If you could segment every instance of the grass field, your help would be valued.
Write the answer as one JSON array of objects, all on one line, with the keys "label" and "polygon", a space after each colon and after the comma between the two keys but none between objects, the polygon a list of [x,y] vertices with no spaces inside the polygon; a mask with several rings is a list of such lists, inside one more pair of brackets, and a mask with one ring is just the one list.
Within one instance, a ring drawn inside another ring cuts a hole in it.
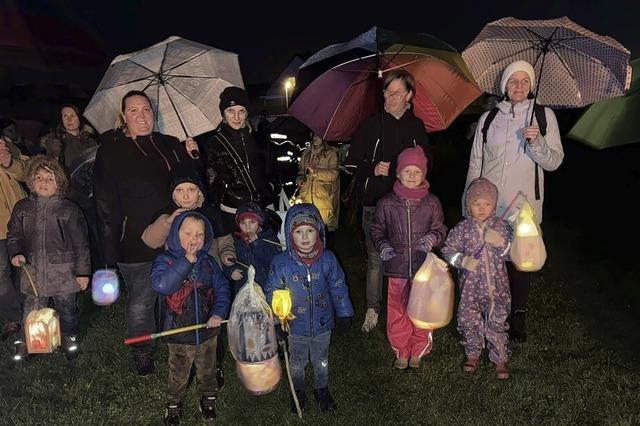
[{"label": "grass field", "polygon": [[[544,226],[549,258],[543,271],[536,274],[530,300],[529,337],[526,343],[512,345],[511,379],[498,382],[485,354],[478,372],[469,378],[460,371],[463,355],[454,321],[447,328],[434,332],[434,350],[418,371],[398,372],[391,367],[393,359],[383,327],[365,335],[359,330],[364,316],[364,258],[353,232],[343,223],[337,251],[347,273],[357,314],[349,334],[334,336],[330,356],[332,392],[339,405],[337,414],[322,415],[311,397],[302,421],[289,413],[289,392],[285,381],[271,394],[259,397],[249,396],[237,381],[230,356],[226,361],[227,383],[219,399],[217,424],[342,424],[349,425],[410,424],[462,425],[495,424],[579,424],[640,425],[640,336],[637,309],[639,297],[637,263],[631,263],[634,255],[615,245],[625,233],[595,233],[578,221],[568,221],[571,212],[552,214]],[[130,353],[123,344],[123,298],[111,307],[96,308],[85,294],[81,304],[84,333],[81,356],[71,363],[60,354],[38,356],[17,366],[12,363],[10,341],[0,342],[0,424],[96,425],[135,424],[161,424],[166,376],[166,348],[160,343],[155,354],[157,374],[142,378],[133,373]],[[197,396],[192,385],[185,404],[185,424],[196,424]],[[455,216],[455,203],[447,203],[450,218]],[[455,193],[442,199],[446,201],[459,199]]]}]

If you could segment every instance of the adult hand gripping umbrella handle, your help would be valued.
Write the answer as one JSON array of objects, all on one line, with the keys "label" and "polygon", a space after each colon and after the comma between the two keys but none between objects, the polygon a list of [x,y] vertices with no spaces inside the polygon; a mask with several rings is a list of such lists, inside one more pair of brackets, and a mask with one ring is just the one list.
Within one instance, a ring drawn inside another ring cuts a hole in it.
[{"label": "adult hand gripping umbrella handle", "polygon": [[[130,345],[149,341],[154,340],[161,337],[165,337],[171,335],[195,330],[204,328],[208,327],[206,323],[202,324],[198,324],[190,326],[167,330],[159,333],[154,333],[128,338],[124,340],[124,345]],[[228,322],[228,320],[224,320],[220,324]]]}]

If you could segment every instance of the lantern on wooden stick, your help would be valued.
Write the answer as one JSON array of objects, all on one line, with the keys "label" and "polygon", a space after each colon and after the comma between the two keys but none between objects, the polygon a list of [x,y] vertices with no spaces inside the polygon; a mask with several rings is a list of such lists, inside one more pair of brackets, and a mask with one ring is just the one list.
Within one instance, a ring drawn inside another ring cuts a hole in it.
[{"label": "lantern on wooden stick", "polygon": [[289,332],[289,326],[288,322],[296,317],[291,312],[292,307],[292,303],[291,292],[289,289],[282,289],[280,290],[274,290],[272,294],[272,308],[273,312],[279,319],[282,327],[285,331]]},{"label": "lantern on wooden stick", "polygon": [[[55,310],[50,308],[42,308],[44,309],[34,310],[28,314],[24,325],[27,350],[29,354],[38,353],[51,353],[59,347],[61,343],[61,334],[59,318]],[[37,288],[27,268],[26,263],[22,263],[21,266],[27,277],[33,290],[35,296],[38,297],[38,293]]]},{"label": "lantern on wooden stick", "polygon": [[407,314],[414,325],[419,328],[432,330],[446,326],[451,320],[453,315],[454,295],[454,283],[445,262],[429,251],[425,260],[413,278],[407,308]]}]

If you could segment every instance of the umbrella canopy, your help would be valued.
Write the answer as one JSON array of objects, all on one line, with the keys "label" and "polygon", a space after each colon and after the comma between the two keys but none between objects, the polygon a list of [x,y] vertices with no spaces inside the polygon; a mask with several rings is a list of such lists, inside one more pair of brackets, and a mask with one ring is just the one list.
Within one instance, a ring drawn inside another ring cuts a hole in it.
[{"label": "umbrella canopy", "polygon": [[382,80],[385,74],[395,69],[404,69],[410,72],[416,80],[415,95],[412,101],[415,115],[423,121],[428,131],[443,130],[475,99],[482,93],[476,84],[458,52],[446,43],[432,36],[425,34],[403,35],[375,27],[369,31],[346,43],[329,46],[315,54],[301,66],[298,81],[296,85],[297,94],[289,112],[322,137],[329,140],[349,140],[362,121],[374,113],[382,103]]},{"label": "umbrella canopy", "polygon": [[225,51],[174,36],[149,48],[116,57],[105,74],[85,111],[84,115],[100,133],[113,128],[119,113],[122,97],[131,90],[144,91],[150,99],[155,115],[155,129],[183,140],[215,129],[222,119],[218,106],[220,93],[228,86],[244,87],[239,66],[237,54]]},{"label": "umbrella canopy", "polygon": [[488,23],[463,52],[462,56],[482,89],[493,94],[502,95],[500,87],[502,73],[506,66],[517,60],[524,60],[533,65],[536,73],[536,95],[538,102],[549,107],[568,108],[583,107],[599,100],[622,95],[629,87],[631,76],[631,69],[629,65],[630,52],[614,39],[607,36],[600,36],[578,25],[566,17],[547,20],[521,20],[510,17]]},{"label": "umbrella canopy", "polygon": [[586,110],[567,135],[570,138],[581,142],[598,149],[640,142],[640,59],[636,59],[631,62],[633,71],[631,87],[626,96],[597,102]]}]

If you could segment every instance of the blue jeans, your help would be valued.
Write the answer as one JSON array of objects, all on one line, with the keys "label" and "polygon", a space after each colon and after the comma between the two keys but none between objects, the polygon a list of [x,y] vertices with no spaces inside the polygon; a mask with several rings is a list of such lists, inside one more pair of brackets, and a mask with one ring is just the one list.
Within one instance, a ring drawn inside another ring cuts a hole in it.
[{"label": "blue jeans", "polygon": [[374,247],[370,232],[371,225],[374,215],[375,207],[370,207],[364,206],[362,224],[366,242],[367,254],[368,259],[367,264],[366,289],[366,294],[367,308],[373,308],[376,312],[380,313],[383,285],[383,273],[384,269],[383,262],[379,254]]},{"label": "blue jeans", "polygon": [[[127,337],[133,337],[148,334],[156,332],[156,327],[155,310],[158,299],[157,293],[152,289],[150,277],[152,262],[144,262],[142,263],[119,263],[118,265],[126,287],[127,292],[126,297],[125,316],[127,327]],[[133,352],[152,352],[152,344],[149,342],[132,345]]]},{"label": "blue jeans", "polygon": [[311,337],[290,334],[288,339],[290,359],[290,365],[293,383],[296,391],[304,391],[305,387],[305,369],[310,360],[314,371],[314,389],[320,389],[328,386],[329,377],[328,370],[328,360],[331,331],[329,331],[319,335]]},{"label": "blue jeans", "polygon": [[21,315],[20,303],[21,295],[15,288],[14,283],[11,277],[11,266],[6,247],[7,239],[0,239],[0,316],[6,320],[14,322],[20,321]]},{"label": "blue jeans", "polygon": [[25,298],[23,318],[23,325],[25,324],[28,314],[32,311],[48,307],[49,299],[53,299],[55,309],[58,314],[60,321],[61,333],[65,336],[74,336],[78,334],[79,316],[79,311],[76,302],[76,293],[68,293],[49,297],[38,297],[27,294]]}]

